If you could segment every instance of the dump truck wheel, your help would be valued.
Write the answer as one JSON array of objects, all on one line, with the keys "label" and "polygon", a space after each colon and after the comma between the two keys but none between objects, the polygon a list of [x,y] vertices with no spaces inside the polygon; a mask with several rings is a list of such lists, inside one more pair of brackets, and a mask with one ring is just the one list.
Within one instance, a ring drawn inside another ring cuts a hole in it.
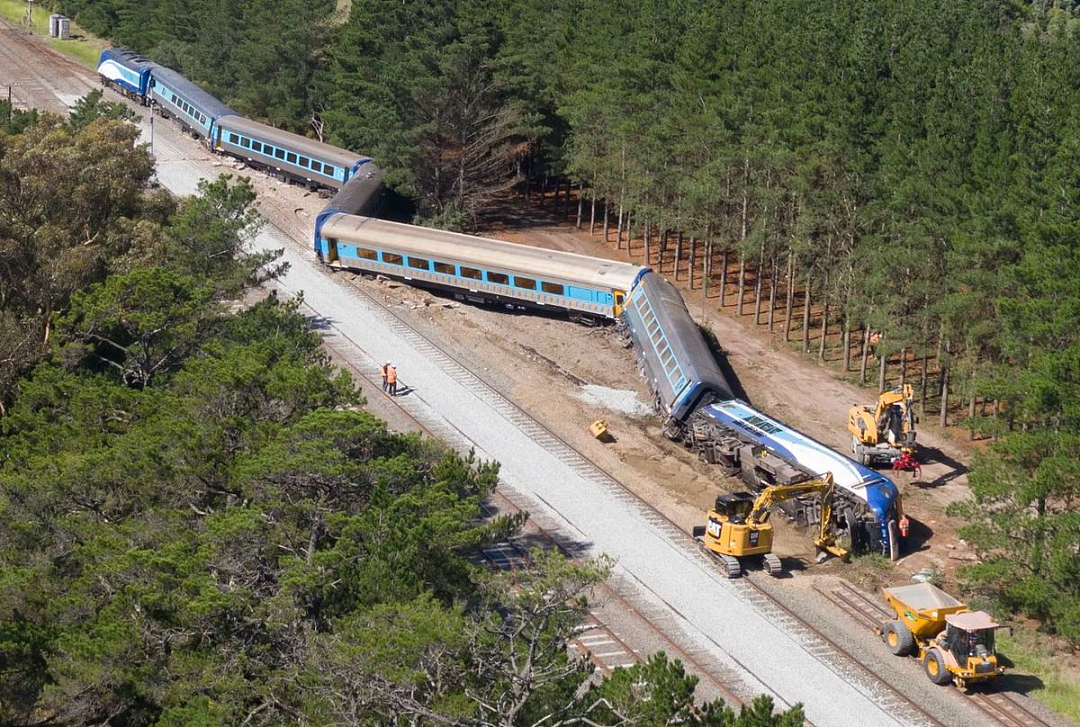
[{"label": "dump truck wheel", "polygon": [[895,620],[886,625],[884,632],[884,638],[890,650],[894,655],[903,656],[910,654],[914,647],[914,638],[910,630],[902,621]]},{"label": "dump truck wheel", "polygon": [[934,648],[927,651],[924,661],[924,668],[928,677],[934,684],[941,685],[946,685],[950,683],[952,679],[952,674],[946,669],[944,659],[938,650]]}]

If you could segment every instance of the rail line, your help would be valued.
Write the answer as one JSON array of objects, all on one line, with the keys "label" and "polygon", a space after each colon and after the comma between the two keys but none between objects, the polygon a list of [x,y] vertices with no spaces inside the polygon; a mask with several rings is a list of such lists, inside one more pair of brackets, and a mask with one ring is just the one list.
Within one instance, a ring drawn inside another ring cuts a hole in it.
[{"label": "rail line", "polygon": [[[606,490],[614,499],[638,509],[645,519],[671,541],[692,545],[707,568],[714,569],[713,561],[696,547],[696,541],[660,511],[631,492],[601,466],[593,461],[473,373],[463,364],[361,286],[353,282],[352,288],[368,301],[372,310],[393,330],[453,380],[493,409],[582,478]],[[944,725],[917,703],[889,684],[842,647],[775,598],[749,577],[734,582],[745,600],[779,626],[795,636],[805,651],[847,681],[852,667],[866,680],[876,686],[878,693],[869,696],[879,706],[913,724]],[[441,426],[422,425],[407,402],[395,401],[412,419],[431,435],[459,446],[468,446],[468,441],[461,432],[444,421]],[[329,327],[323,334],[331,341],[337,337],[347,346],[363,352],[363,348],[335,328]],[[713,672],[701,668],[693,657],[680,648],[674,653],[709,679]],[[373,362],[370,371],[359,372],[372,383],[379,377]],[[733,697],[727,685],[713,683]],[[678,615],[678,609],[670,603],[666,605]]]},{"label": "rail line", "polygon": [[[956,691],[987,717],[1003,727],[1052,727],[1051,724],[1032,712],[1013,694],[1003,691],[985,691],[986,687],[977,686],[967,691]],[[876,630],[885,622],[893,619],[895,615],[881,604],[860,590],[845,582],[841,582],[830,588],[814,586],[819,593],[857,621],[872,630]]]},{"label": "rail line", "polygon": [[[607,489],[617,500],[643,509],[649,514],[651,523],[674,541],[690,539],[688,535],[650,504],[637,497],[600,466],[481,380],[466,367],[359,286],[353,287],[368,299],[395,331],[416,348],[438,363],[445,373],[549,451],[581,477]],[[917,704],[890,686],[846,651],[748,578],[740,580],[744,598],[795,633],[800,631],[809,637],[803,646],[823,664],[842,659],[845,665],[855,665],[883,687],[892,697],[886,701],[874,699],[880,705],[908,713],[931,725],[941,724]],[[968,695],[982,711],[1000,724],[1010,727],[1050,725],[1028,711],[1008,693]],[[671,645],[673,652],[725,694],[728,701],[737,705],[743,703],[705,667],[677,644],[609,584],[602,584],[604,588],[652,631]],[[620,644],[637,659],[641,658],[594,615],[590,615],[587,629],[574,638],[576,648],[594,657],[590,644]],[[497,567],[514,567],[515,560],[520,563],[521,545],[516,543],[503,543],[484,550],[484,557],[495,562]],[[432,427],[424,424],[399,401],[393,400],[399,409],[429,435],[451,443],[465,436],[444,421],[445,427]],[[31,71],[29,90],[36,95],[44,90],[45,76],[26,68],[26,64],[9,57],[10,65]],[[843,607],[865,625],[873,618],[871,607],[856,601]],[[87,73],[86,69],[54,51],[52,56],[81,76]],[[370,382],[375,382],[375,371],[364,371],[346,359],[347,365]],[[341,332],[329,326],[324,332],[324,338],[345,338]],[[0,29],[19,36],[18,27],[0,21]],[[19,43],[33,42],[47,50],[52,50],[36,39],[19,38]],[[549,540],[566,552],[551,534],[541,531]],[[602,670],[625,666],[597,663]],[[294,238],[272,222],[289,241]],[[510,506],[517,507],[505,495],[498,493]],[[833,596],[832,601],[839,604],[842,598]],[[352,340],[350,346],[363,350]],[[598,640],[585,635],[594,632]]]},{"label": "rail line", "polygon": [[[643,661],[641,656],[594,612],[590,611],[569,642],[576,651],[595,665],[605,676],[609,676],[618,668],[631,667]],[[510,571],[526,566],[533,560],[530,553],[515,537],[483,548],[471,559],[476,563],[484,563],[497,570]],[[501,510],[491,507],[483,507],[487,516],[498,514]]]}]

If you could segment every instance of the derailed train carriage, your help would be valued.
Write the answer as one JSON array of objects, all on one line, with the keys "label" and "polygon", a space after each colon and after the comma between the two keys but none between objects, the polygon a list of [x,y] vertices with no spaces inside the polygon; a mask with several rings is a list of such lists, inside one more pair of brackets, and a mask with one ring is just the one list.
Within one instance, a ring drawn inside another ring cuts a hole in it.
[{"label": "derailed train carriage", "polygon": [[[633,340],[642,371],[652,387],[656,407],[664,418],[663,434],[690,447],[704,461],[721,466],[728,475],[739,477],[756,491],[771,485],[789,485],[808,481],[829,472],[833,475],[838,501],[833,509],[837,521],[833,526],[849,533],[854,552],[879,552],[893,559],[900,557],[898,524],[902,514],[899,494],[894,483],[886,477],[851,460],[828,447],[737,400],[676,288],[652,272],[643,276],[631,294],[624,318]],[[778,506],[801,525],[815,525],[821,521],[820,500],[811,497],[785,501]]]},{"label": "derailed train carriage", "polygon": [[[315,220],[314,252],[325,265],[388,275],[415,284],[445,291],[464,301],[500,304],[509,308],[559,311],[584,322],[617,321],[624,323],[633,340],[642,374],[649,380],[666,436],[691,448],[704,460],[718,465],[757,489],[773,484],[794,484],[831,472],[837,487],[837,527],[850,531],[853,549],[880,552],[894,559],[899,556],[900,497],[893,482],[737,400],[676,288],[649,269],[618,262],[361,217],[376,214],[382,197],[382,172],[369,158],[248,120],[179,74],[128,51],[109,49],[102,53],[98,69],[103,83],[144,104],[155,104],[217,152],[228,154],[291,180],[337,192]],[[811,526],[820,520],[819,502],[794,500],[780,504],[795,521]]]},{"label": "derailed train carriage", "polygon": [[591,322],[616,319],[621,315],[627,294],[646,271],[638,266],[575,254],[346,214],[333,214],[320,219],[317,225],[316,254],[327,265],[403,279],[412,284],[449,293],[459,300],[475,303],[496,303],[508,308],[549,310],[568,314],[571,319]]}]

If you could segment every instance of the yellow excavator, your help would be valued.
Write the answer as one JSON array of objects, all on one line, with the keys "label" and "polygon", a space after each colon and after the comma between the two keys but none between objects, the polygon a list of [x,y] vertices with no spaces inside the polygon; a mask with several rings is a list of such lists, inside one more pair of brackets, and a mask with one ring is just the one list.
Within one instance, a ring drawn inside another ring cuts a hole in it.
[{"label": "yellow excavator", "polygon": [[821,506],[820,527],[814,541],[819,550],[819,559],[830,554],[846,560],[849,551],[838,545],[832,527],[832,502],[835,490],[832,475],[828,473],[819,478],[792,485],[775,485],[767,487],[756,497],[746,492],[720,495],[716,499],[714,509],[709,512],[707,526],[694,526],[693,535],[725,566],[728,578],[737,578],[742,572],[741,560],[761,558],[763,571],[777,578],[782,572],[782,562],[772,551],[773,539],[772,525],[769,521],[772,506],[778,502],[794,498],[815,495],[820,496]]},{"label": "yellow excavator", "polygon": [[913,407],[913,390],[909,383],[894,389],[881,393],[875,407],[853,406],[849,411],[848,427],[852,437],[852,450],[854,457],[860,464],[872,466],[876,464],[892,465],[899,459],[913,459],[916,453],[916,436],[915,425],[917,421]]}]

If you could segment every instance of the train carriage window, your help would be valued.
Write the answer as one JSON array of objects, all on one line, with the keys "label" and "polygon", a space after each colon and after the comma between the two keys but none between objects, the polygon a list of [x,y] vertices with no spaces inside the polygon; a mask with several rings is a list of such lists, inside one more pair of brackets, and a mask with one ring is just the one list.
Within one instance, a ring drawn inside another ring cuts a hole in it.
[{"label": "train carriage window", "polygon": [[275,149],[274,152],[274,156],[278,159],[284,159],[285,157],[285,151],[282,149]]},{"label": "train carriage window", "polygon": [[235,133],[230,133],[229,138],[230,143],[236,145],[240,143],[240,138]]},{"label": "train carriage window", "polygon": [[460,275],[463,277],[476,280],[482,280],[482,271],[474,268],[462,266],[460,269]]},{"label": "train carriage window", "polygon": [[287,154],[287,162],[291,164],[296,164],[297,160],[297,155],[291,152]]},{"label": "train carriage window", "polygon": [[403,265],[403,256],[396,254],[383,252],[382,257],[383,262],[390,264],[397,265]]},{"label": "train carriage window", "polygon": [[452,264],[435,261],[433,264],[435,272],[451,275],[455,275],[455,266]]},{"label": "train carriage window", "polygon": [[377,260],[378,258],[378,252],[374,250],[357,247],[356,250],[356,257],[360,259]]},{"label": "train carriage window", "polygon": [[316,172],[321,172],[322,166],[321,162],[312,159],[311,164],[311,169]]},{"label": "train carriage window", "polygon": [[241,141],[241,146],[245,148],[250,148],[251,146],[251,141],[247,138],[242,136]]},{"label": "train carriage window", "polygon": [[488,282],[501,285],[509,285],[509,276],[501,273],[487,272],[487,278]]},{"label": "train carriage window", "polygon": [[262,151],[262,146],[261,142],[255,141],[251,141],[251,147],[253,151],[260,152]]},{"label": "train carriage window", "polygon": [[423,270],[429,270],[429,260],[417,258],[409,256],[408,259],[408,266],[411,268]]},{"label": "train carriage window", "polygon": [[546,282],[542,282],[541,285],[542,290],[547,293],[560,296],[564,295],[565,288],[562,284],[558,284]]},{"label": "train carriage window", "polygon": [[518,276],[514,276],[514,283],[515,287],[531,290],[536,290],[536,280]]},{"label": "train carriage window", "polygon": [[309,159],[301,155],[298,162],[299,166],[306,168],[309,166]]}]

